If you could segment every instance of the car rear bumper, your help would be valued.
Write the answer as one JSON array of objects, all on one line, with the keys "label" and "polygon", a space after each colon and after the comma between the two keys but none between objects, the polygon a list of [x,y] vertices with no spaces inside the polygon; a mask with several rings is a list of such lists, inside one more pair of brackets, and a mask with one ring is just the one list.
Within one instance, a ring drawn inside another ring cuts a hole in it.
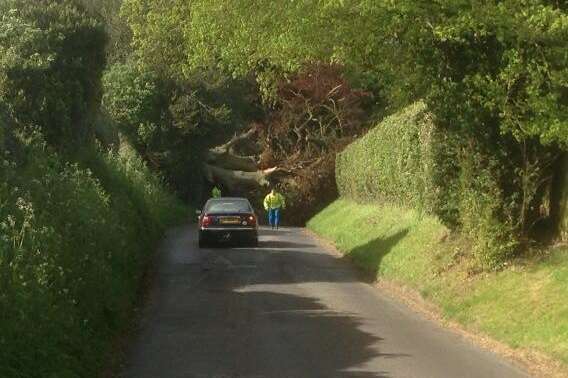
[{"label": "car rear bumper", "polygon": [[257,229],[256,228],[246,227],[206,227],[208,228],[201,227],[200,230],[202,232],[212,233],[219,232],[226,232],[230,231],[243,232],[252,232],[256,233]]},{"label": "car rear bumper", "polygon": [[246,227],[210,227],[206,228],[200,228],[199,233],[200,239],[210,241],[220,241],[243,240],[256,240],[258,237],[258,231],[256,228]]}]

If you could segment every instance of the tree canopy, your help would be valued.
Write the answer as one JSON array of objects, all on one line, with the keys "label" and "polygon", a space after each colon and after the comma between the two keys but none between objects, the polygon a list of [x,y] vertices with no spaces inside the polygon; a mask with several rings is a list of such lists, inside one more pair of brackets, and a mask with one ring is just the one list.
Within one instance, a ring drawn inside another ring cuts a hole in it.
[{"label": "tree canopy", "polygon": [[216,67],[236,76],[256,75],[266,95],[274,94],[274,80],[281,75],[298,71],[304,65],[315,62],[338,63],[344,66],[353,81],[382,94],[395,108],[427,95],[438,110],[449,96],[460,100],[455,103],[467,106],[473,102],[501,119],[501,131],[511,133],[518,139],[537,136],[544,142],[563,142],[567,139],[566,97],[568,17],[564,3],[544,0],[485,2],[459,0],[447,1],[381,1],[347,0],[294,1],[246,0],[220,1],[209,0],[171,1],[126,0],[123,11],[134,31],[134,42],[143,58],[159,62],[182,75],[204,67]]},{"label": "tree canopy", "polygon": [[11,116],[22,124],[38,126],[42,128],[47,139],[55,144],[64,140],[83,138],[91,132],[90,123],[97,110],[101,94],[100,87],[100,78],[105,65],[104,47],[107,40],[102,24],[94,19],[86,17],[80,5],[70,0],[49,1],[45,0],[30,2],[22,0],[7,0],[0,3],[0,101],[5,103]]}]

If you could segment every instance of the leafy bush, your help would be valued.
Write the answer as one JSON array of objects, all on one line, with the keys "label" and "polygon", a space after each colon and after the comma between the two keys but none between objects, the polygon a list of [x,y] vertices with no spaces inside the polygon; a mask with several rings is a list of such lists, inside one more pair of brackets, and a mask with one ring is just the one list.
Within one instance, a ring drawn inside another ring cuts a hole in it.
[{"label": "leafy bush", "polygon": [[[568,140],[568,128],[566,80],[566,40],[568,36],[568,17],[566,5],[562,2],[542,0],[520,1],[509,0],[498,3],[488,3],[478,6],[465,3],[448,6],[454,8],[437,21],[430,35],[422,45],[424,55],[433,60],[428,67],[426,80],[435,82],[428,97],[430,107],[444,126],[470,134],[483,132],[493,134],[493,129],[512,135],[517,142],[522,143],[534,138],[545,144],[554,143],[565,144]],[[433,4],[434,9],[443,5]]]},{"label": "leafy bush", "polygon": [[508,200],[498,181],[502,172],[498,161],[479,154],[469,149],[459,160],[459,176],[455,195],[458,199],[458,218],[462,233],[472,241],[473,254],[479,266],[492,269],[502,267],[503,263],[512,257],[517,250],[519,245],[518,235],[515,229],[514,220],[507,218],[505,214],[510,214],[511,210],[506,208]]},{"label": "leafy bush", "polygon": [[165,227],[180,219],[183,209],[130,149],[122,148],[119,153],[100,154],[93,149],[79,165],[64,162],[37,135],[23,140],[18,137],[18,152],[3,150],[0,173],[0,313],[0,377],[97,376],[111,337],[128,321],[128,311],[133,302],[142,272]]}]

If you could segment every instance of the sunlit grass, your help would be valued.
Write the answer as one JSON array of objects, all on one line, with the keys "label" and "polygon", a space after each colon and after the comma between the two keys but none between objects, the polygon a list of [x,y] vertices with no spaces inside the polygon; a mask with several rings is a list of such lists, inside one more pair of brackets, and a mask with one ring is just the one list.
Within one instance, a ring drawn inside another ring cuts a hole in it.
[{"label": "sunlit grass", "polygon": [[381,277],[400,282],[415,289],[428,299],[439,305],[446,317],[461,323],[470,329],[482,332],[515,348],[531,349],[541,352],[568,364],[568,247],[552,249],[543,257],[518,261],[499,272],[475,274],[470,271],[471,266],[466,247],[459,239],[447,237],[448,231],[434,217],[422,216],[414,211],[388,206],[362,205],[346,200],[338,200],[312,219],[307,225],[310,229],[335,243],[339,250],[352,258],[355,264]]}]

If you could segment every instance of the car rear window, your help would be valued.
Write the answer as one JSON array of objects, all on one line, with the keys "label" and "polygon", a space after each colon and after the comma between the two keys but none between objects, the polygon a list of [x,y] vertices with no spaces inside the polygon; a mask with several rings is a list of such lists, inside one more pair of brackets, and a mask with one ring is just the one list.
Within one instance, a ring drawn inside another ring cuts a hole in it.
[{"label": "car rear window", "polygon": [[206,212],[215,213],[231,213],[235,212],[238,213],[245,212],[249,212],[253,210],[247,200],[234,199],[236,200],[222,199],[224,200],[212,200],[207,203],[205,209]]}]

